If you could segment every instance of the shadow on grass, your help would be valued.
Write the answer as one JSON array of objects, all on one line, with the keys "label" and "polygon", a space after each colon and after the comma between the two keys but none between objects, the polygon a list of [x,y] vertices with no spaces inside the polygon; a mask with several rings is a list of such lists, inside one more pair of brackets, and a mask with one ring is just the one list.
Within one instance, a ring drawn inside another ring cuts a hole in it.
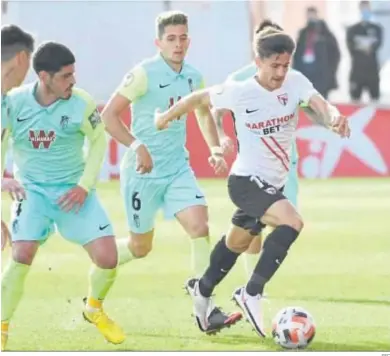
[{"label": "shadow on grass", "polygon": [[[390,306],[390,299],[386,300],[382,299],[367,299],[345,298],[336,298],[328,297],[330,298],[316,297],[294,297],[292,298],[288,298],[290,301],[299,300],[312,302],[316,302],[339,303],[351,303],[356,304],[373,305],[377,305]],[[284,301],[287,297],[276,296],[274,297],[271,296],[270,299],[272,302],[272,299],[279,300],[283,299]]]},{"label": "shadow on grass", "polygon": [[314,338],[312,345],[306,349],[309,351],[374,351],[381,352],[379,351],[385,352],[390,350],[390,341],[388,345],[383,343],[372,341],[368,342],[368,341],[357,344],[337,344],[329,342],[324,342],[320,341],[316,342]]},{"label": "shadow on grass", "polygon": [[[207,343],[229,346],[230,344],[234,349],[234,351],[246,351],[250,352],[265,351],[282,351],[283,349],[279,346],[275,344],[272,338],[262,339],[255,335],[238,335],[234,334],[210,336],[207,337]],[[389,352],[390,348],[390,343],[386,344],[372,341],[368,342],[364,342],[357,344],[337,344],[329,342],[316,341],[315,338],[312,344],[307,349],[299,351],[366,351]],[[131,336],[136,337],[161,338],[168,339],[195,341],[207,336],[191,336],[168,334],[170,335],[138,333]],[[165,349],[165,351],[176,351],[189,350],[185,347],[181,347],[176,349]],[[223,350],[213,350],[212,347],[208,351],[225,351]],[[144,351],[156,351],[152,349],[145,349]],[[190,351],[197,351],[195,348]],[[125,351],[127,349],[121,349],[121,351]],[[236,346],[240,346],[242,344],[242,348]],[[248,350],[248,346],[250,346],[250,350]],[[202,351],[206,351],[203,348]]]},{"label": "shadow on grass", "polygon": [[[383,351],[384,352],[390,350],[390,342],[387,344],[376,342],[364,342],[357,344],[337,344],[329,342],[316,341],[316,339],[314,339],[312,344],[305,350],[310,351],[379,351]],[[216,337],[210,341],[217,344],[234,345],[236,351],[239,344],[243,346],[241,350],[244,351],[249,344],[252,347],[257,345],[259,350],[267,351],[278,350],[284,350],[274,343],[273,339],[269,338],[265,339],[261,339],[255,335],[251,336],[235,335],[229,335],[222,337]]]}]

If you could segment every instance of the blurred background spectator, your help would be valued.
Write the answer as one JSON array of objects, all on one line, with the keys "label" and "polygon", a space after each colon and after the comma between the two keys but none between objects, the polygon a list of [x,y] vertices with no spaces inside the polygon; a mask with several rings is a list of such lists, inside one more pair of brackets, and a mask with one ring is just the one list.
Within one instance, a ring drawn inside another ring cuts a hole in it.
[{"label": "blurred background spectator", "polygon": [[356,101],[360,100],[363,90],[367,89],[372,100],[378,100],[380,96],[380,76],[379,72],[380,68],[378,61],[378,51],[382,44],[382,28],[377,24],[372,22],[372,13],[369,1],[361,1],[359,5],[361,16],[361,20],[347,29],[347,44],[352,60],[352,64],[350,74],[350,95],[352,99]]},{"label": "blurred background spectator", "polygon": [[[351,68],[351,60],[346,43],[346,29],[360,18],[359,1],[325,0],[299,0],[197,1],[159,1],[44,1],[2,1],[2,23],[15,23],[33,32],[38,42],[46,40],[62,41],[73,49],[78,59],[78,84],[93,94],[99,102],[104,103],[115,88],[123,73],[143,58],[153,55],[155,51],[154,40],[154,19],[158,13],[167,9],[179,9],[186,12],[190,16],[191,44],[188,61],[201,70],[208,84],[216,84],[225,79],[228,74],[249,63],[252,58],[252,50],[251,41],[253,30],[263,19],[269,18],[280,25],[295,38],[298,38],[299,31],[307,19],[307,8],[315,4],[318,18],[323,20],[337,40],[341,55],[337,73],[323,69],[319,72],[331,76],[331,83],[338,84],[338,89],[329,92],[329,99],[334,102],[343,103],[350,102],[349,87],[349,76]],[[383,79],[390,70],[390,1],[372,0],[370,3],[373,15],[371,22],[379,23],[383,29],[383,43],[378,55]],[[390,104],[390,81],[382,80],[380,104]],[[72,27],[59,26],[65,17],[72,18]],[[31,72],[26,81],[31,81],[34,76]],[[361,96],[364,103],[367,99],[368,93]],[[336,62],[335,57],[326,62]]]},{"label": "blurred background spectator", "polygon": [[294,57],[294,62],[293,67],[307,76],[312,82],[315,88],[326,98],[331,90],[338,88],[337,79],[337,71],[340,60],[340,51],[337,41],[335,37],[328,27],[325,21],[319,18],[317,9],[314,7],[307,8],[307,24],[299,33],[296,51]]}]

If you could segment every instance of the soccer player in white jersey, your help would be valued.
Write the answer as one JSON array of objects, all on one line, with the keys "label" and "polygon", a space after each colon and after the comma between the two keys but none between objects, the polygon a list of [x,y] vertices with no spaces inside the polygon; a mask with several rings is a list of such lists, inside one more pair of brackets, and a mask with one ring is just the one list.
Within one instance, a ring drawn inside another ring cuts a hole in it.
[{"label": "soccer player in white jersey", "polygon": [[[246,285],[239,288],[233,293],[233,298],[242,309],[257,333],[262,337],[266,336],[263,324],[262,296],[265,287],[284,260],[290,247],[297,238],[303,227],[303,220],[295,208],[282,193],[288,174],[291,145],[293,141],[298,119],[298,105],[305,102],[321,119],[321,124],[343,137],[349,137],[350,131],[347,120],[316,91],[310,81],[299,72],[289,71],[292,55],[295,49],[295,44],[292,38],[284,32],[270,27],[258,33],[254,38],[255,61],[258,68],[258,75],[243,82],[227,82],[223,85],[195,92],[184,98],[164,113],[156,113],[155,122],[158,129],[165,129],[174,118],[201,106],[211,106],[215,109],[229,109],[234,117],[238,146],[238,154],[232,167],[228,181],[228,189],[231,201],[247,215],[247,224],[251,221],[254,225],[259,221],[274,228],[264,243],[263,251],[250,279]],[[204,318],[212,292],[233,267],[239,255],[247,249],[253,238],[247,234],[234,233],[235,226],[231,227],[224,238],[217,243],[211,255],[209,267],[200,279],[189,280],[187,287],[193,299],[195,314],[199,319]]]},{"label": "soccer player in white jersey", "polygon": [[[249,233],[256,237],[252,241],[247,251],[243,254],[245,271],[249,278],[252,274],[253,270],[258,261],[260,250],[261,252],[263,230],[265,226],[259,222],[254,228],[250,223],[250,229],[247,228],[245,214],[241,209],[237,209],[232,218],[232,222],[236,227],[235,232],[242,234]],[[297,209],[298,205],[298,153],[295,139],[291,147],[291,152],[288,178],[283,190],[284,195]],[[214,110],[214,115],[216,122],[221,144],[224,154],[228,154],[234,151],[234,144],[231,138],[225,134],[222,122],[224,115],[230,111],[224,109],[220,110]],[[253,61],[252,63],[234,72],[228,76],[227,80],[239,81],[243,81],[255,76],[257,72],[257,66]],[[283,31],[283,28],[270,20],[266,19],[260,23],[255,32],[255,35],[261,31],[268,27]],[[311,108],[307,107],[302,103],[300,106],[300,110],[304,111],[306,115],[314,121],[319,120]],[[289,70],[294,71],[294,69]]]}]

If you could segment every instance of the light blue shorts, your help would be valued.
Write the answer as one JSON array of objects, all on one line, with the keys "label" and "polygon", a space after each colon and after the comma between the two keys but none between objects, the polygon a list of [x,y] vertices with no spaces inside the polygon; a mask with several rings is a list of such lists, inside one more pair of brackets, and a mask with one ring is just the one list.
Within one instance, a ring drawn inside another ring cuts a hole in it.
[{"label": "light blue shorts", "polygon": [[66,239],[80,245],[84,245],[92,241],[101,237],[113,235],[113,228],[109,219],[98,198],[95,190],[90,191],[84,204],[78,213],[72,212],[65,212],[58,207],[57,200],[75,185],[29,185],[25,187],[26,195],[26,199],[19,202],[13,202],[11,227],[12,235],[12,241],[38,241],[43,242],[54,232],[56,227],[61,235]]},{"label": "light blue shorts", "polygon": [[188,166],[186,166],[176,174],[168,177],[160,178],[144,178],[138,175],[131,175],[121,174],[121,187],[122,193],[125,203],[129,228],[131,232],[138,233],[145,233],[151,231],[154,227],[155,218],[158,210],[162,208],[166,219],[174,218],[177,213],[191,206],[206,205],[206,201],[204,195],[199,187],[192,169]]}]

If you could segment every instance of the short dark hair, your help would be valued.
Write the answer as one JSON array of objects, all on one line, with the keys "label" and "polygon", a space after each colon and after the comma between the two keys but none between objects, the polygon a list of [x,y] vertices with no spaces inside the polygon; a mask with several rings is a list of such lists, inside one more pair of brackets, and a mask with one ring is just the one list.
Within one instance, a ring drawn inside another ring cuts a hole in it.
[{"label": "short dark hair", "polygon": [[69,48],[62,44],[54,42],[47,42],[40,45],[35,53],[33,57],[33,68],[37,74],[42,71],[45,71],[54,74],[59,71],[60,71],[62,67],[76,63],[75,62],[75,57]]},{"label": "short dark hair", "polygon": [[33,36],[29,33],[24,31],[19,27],[15,25],[4,25],[1,29],[1,58],[2,62],[7,61],[11,59],[18,53],[24,51],[28,53],[32,53],[34,49],[34,40]]},{"label": "short dark hair", "polygon": [[318,12],[318,11],[316,7],[314,6],[310,6],[307,8],[307,12],[319,13]]},{"label": "short dark hair", "polygon": [[359,5],[359,9],[360,8],[364,6],[370,6],[370,1],[366,0],[362,0],[364,1],[360,1]]},{"label": "short dark hair", "polygon": [[255,35],[266,28],[270,27],[276,29],[280,31],[283,31],[283,28],[276,23],[269,19],[265,19],[265,20],[261,22],[258,26],[255,31]]},{"label": "short dark hair", "polygon": [[184,13],[180,11],[169,11],[161,13],[157,16],[156,21],[156,28],[157,36],[161,39],[164,33],[166,27],[170,25],[183,25],[188,26],[188,16]]},{"label": "short dark hair", "polygon": [[254,41],[254,50],[256,55],[261,58],[268,58],[275,54],[280,54],[287,53],[292,54],[295,49],[295,43],[291,36],[290,36],[283,31],[278,29],[273,26],[265,26],[264,28],[255,34]]}]

